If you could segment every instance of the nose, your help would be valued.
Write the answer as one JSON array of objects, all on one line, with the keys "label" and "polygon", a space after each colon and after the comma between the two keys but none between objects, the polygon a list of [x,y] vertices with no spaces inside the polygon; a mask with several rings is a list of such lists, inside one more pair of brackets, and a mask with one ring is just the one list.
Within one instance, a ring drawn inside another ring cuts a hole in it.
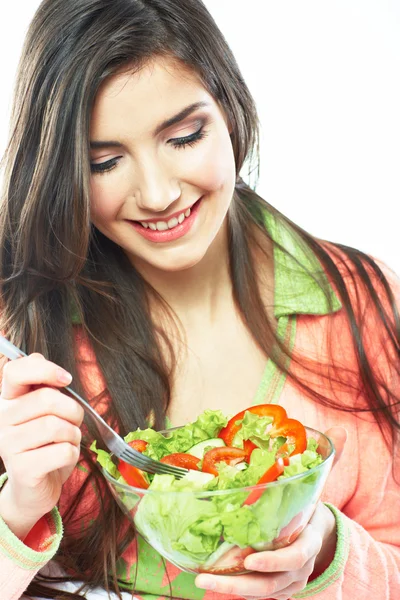
[{"label": "nose", "polygon": [[143,210],[151,211],[156,213],[165,211],[168,207],[180,197],[181,193],[180,181],[159,164],[152,162],[151,164],[141,165],[140,172],[135,175],[134,195],[137,206]]}]

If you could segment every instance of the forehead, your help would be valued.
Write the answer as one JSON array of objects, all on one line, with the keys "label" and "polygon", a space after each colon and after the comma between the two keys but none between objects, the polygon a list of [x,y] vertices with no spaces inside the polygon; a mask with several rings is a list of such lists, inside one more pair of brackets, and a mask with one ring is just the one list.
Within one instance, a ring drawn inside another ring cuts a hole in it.
[{"label": "forehead", "polygon": [[100,88],[94,104],[91,120],[91,135],[97,137],[106,137],[108,131],[112,132],[114,137],[127,131],[128,126],[130,131],[149,132],[154,129],[156,125],[181,110],[188,105],[200,101],[213,101],[197,74],[182,63],[166,58],[159,58],[151,61],[137,71],[125,70],[117,73],[106,80]]}]

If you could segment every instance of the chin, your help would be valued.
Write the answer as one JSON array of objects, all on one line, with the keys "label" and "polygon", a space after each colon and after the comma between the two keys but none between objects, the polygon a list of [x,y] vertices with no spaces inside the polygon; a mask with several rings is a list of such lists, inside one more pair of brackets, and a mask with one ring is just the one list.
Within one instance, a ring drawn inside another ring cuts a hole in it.
[{"label": "chin", "polygon": [[199,264],[202,259],[204,255],[198,257],[188,258],[187,256],[183,256],[175,260],[171,261],[167,261],[161,264],[154,264],[153,266],[163,271],[172,273],[177,272],[189,270]]}]

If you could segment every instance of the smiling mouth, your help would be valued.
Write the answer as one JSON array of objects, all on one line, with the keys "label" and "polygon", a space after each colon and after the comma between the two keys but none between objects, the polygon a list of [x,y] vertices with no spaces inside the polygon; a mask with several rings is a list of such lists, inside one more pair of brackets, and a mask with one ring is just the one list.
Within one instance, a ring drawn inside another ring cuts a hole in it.
[{"label": "smiling mouth", "polygon": [[184,220],[190,217],[192,210],[197,206],[201,199],[197,200],[191,207],[173,217],[169,218],[168,220],[146,221],[135,221],[135,223],[140,224],[143,228],[148,229],[161,231],[165,231],[173,229],[184,222]]}]

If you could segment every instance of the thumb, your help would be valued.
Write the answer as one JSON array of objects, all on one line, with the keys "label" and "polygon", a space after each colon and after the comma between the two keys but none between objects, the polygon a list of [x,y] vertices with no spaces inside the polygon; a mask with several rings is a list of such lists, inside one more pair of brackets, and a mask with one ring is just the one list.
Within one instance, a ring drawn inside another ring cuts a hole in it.
[{"label": "thumb", "polygon": [[326,431],[325,435],[330,438],[334,446],[335,450],[335,456],[332,468],[339,460],[343,451],[348,435],[347,431],[344,427],[340,426],[335,426]]}]

